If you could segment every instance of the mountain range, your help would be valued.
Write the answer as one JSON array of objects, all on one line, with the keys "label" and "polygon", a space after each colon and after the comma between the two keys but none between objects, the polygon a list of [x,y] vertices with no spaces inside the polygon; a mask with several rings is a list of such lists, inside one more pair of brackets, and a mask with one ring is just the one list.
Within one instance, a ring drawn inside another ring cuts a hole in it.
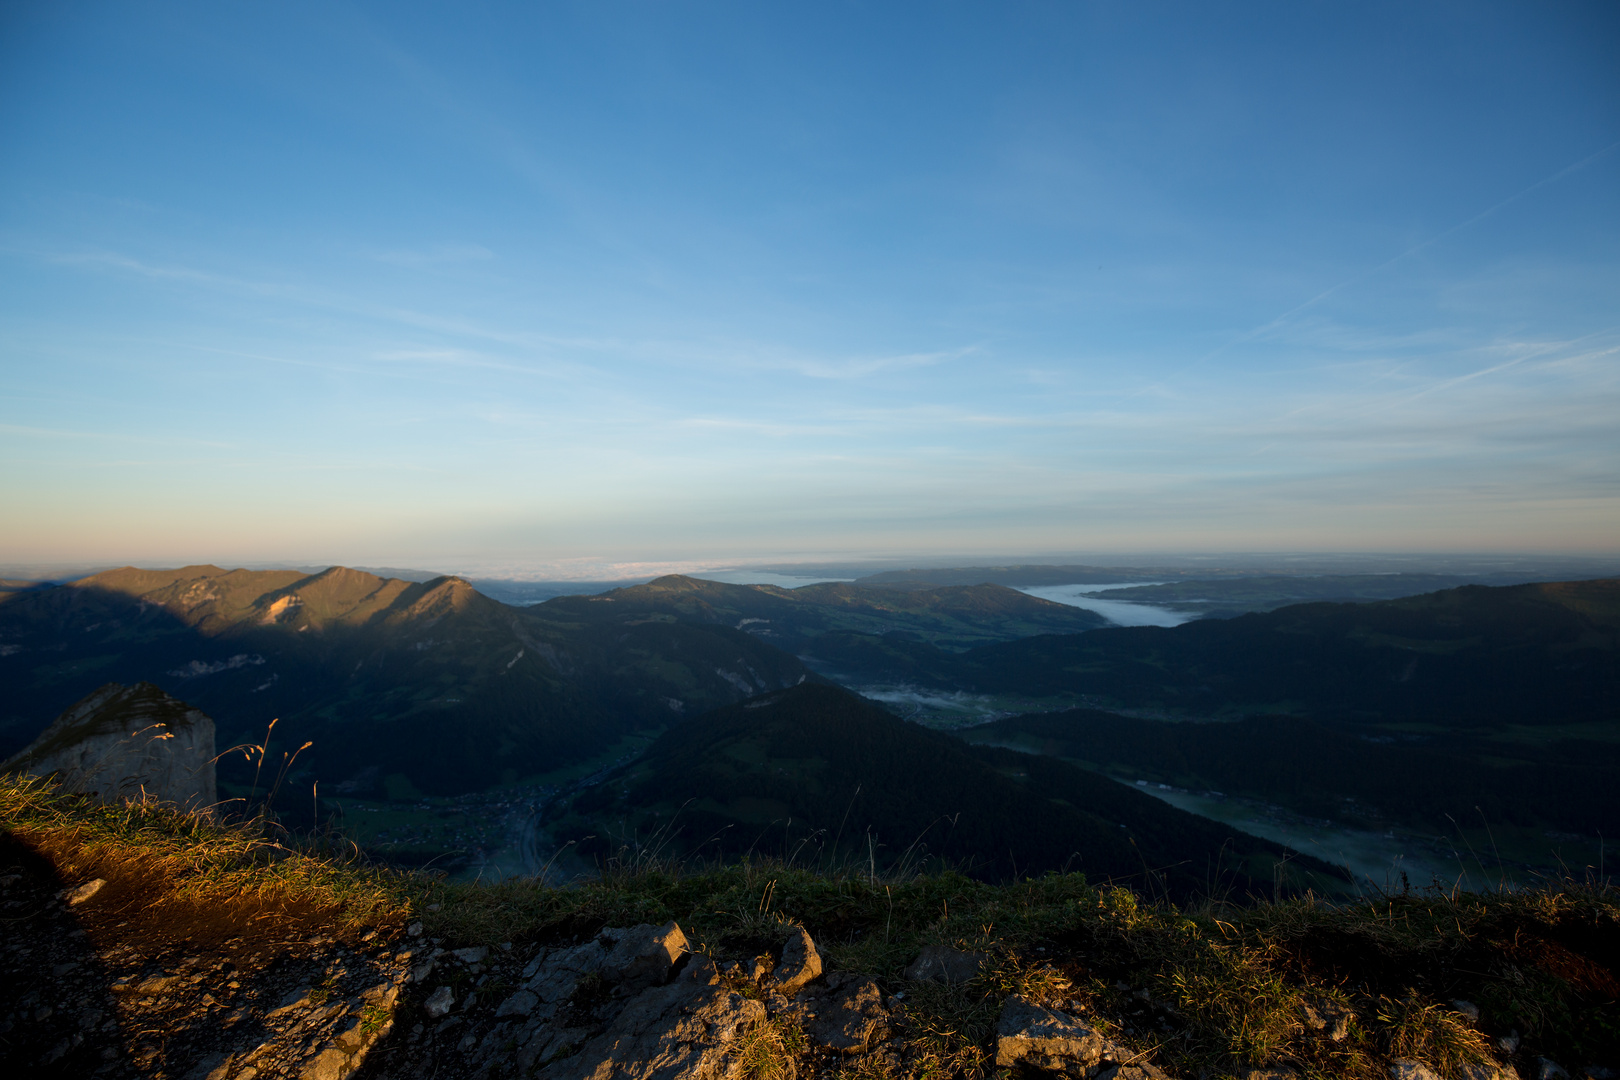
[{"label": "mountain range", "polygon": [[118,569],[60,586],[12,594],[0,603],[0,675],[9,691],[0,707],[0,754],[19,748],[65,705],[105,682],[155,681],[215,717],[222,746],[261,740],[271,719],[284,749],[314,741],[300,762],[307,774],[332,784],[394,778],[394,790],[448,793],[486,788],[590,756],[627,733],[813,677],[797,659],[733,627],[640,616],[581,618],[543,606],[514,608],[489,599],[456,577],[413,583],[336,567],[316,574],[195,567],[161,571]]}]

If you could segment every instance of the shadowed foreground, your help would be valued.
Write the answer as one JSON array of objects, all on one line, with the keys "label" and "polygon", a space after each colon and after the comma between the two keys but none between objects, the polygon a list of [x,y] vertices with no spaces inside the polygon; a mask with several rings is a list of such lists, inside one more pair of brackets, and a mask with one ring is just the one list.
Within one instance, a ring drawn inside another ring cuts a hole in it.
[{"label": "shadowed foreground", "polygon": [[1509,895],[1413,893],[1350,906],[1309,900],[1155,907],[1124,888],[1096,888],[1072,873],[992,886],[949,873],[896,879],[757,864],[704,869],[610,866],[600,879],[561,889],[518,880],[495,886],[459,885],[335,860],[154,806],[101,807],[34,781],[0,780],[6,942],[0,975],[0,1057],[24,1075],[210,1077],[312,1076],[983,1076],[1002,1070],[1114,1080],[1253,1075],[1469,1080],[1585,1074],[1603,1080],[1620,1057],[1620,905],[1606,886],[1571,884]]}]

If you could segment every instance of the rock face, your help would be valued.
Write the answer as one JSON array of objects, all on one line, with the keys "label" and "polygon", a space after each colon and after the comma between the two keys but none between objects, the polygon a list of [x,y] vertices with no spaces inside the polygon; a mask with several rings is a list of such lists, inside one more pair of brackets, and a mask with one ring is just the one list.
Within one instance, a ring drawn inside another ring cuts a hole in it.
[{"label": "rock face", "polygon": [[56,777],[65,788],[109,802],[151,798],[194,811],[206,811],[217,803],[214,723],[208,716],[144,681],[129,687],[109,682],[64,712],[23,751],[0,766],[1,771]]}]

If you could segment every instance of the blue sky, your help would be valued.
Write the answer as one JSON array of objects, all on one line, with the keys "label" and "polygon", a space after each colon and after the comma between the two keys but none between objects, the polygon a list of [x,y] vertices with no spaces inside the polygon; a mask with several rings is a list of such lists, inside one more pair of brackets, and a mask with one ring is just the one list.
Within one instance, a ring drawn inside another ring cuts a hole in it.
[{"label": "blue sky", "polygon": [[348,562],[559,575],[683,561],[1168,550],[1603,551],[1620,550],[1620,16],[1613,4],[1268,4],[6,4],[0,18],[0,560]]}]

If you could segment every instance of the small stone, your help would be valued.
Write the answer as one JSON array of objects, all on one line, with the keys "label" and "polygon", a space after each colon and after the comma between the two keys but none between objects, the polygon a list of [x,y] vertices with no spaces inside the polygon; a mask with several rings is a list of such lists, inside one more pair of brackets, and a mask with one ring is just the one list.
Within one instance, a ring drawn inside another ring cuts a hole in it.
[{"label": "small stone", "polygon": [[76,906],[88,901],[96,895],[107,883],[104,879],[96,878],[73,889],[65,890],[60,896],[70,906]]},{"label": "small stone", "polygon": [[1436,1074],[1425,1065],[1418,1061],[1407,1059],[1398,1059],[1391,1062],[1390,1073],[1393,1080],[1439,1080]]},{"label": "small stone", "polygon": [[1537,1080],[1569,1080],[1567,1071],[1555,1062],[1547,1058],[1543,1057],[1538,1059]]},{"label": "small stone", "polygon": [[[1294,1070],[1285,1066],[1271,1066],[1248,1070],[1244,1075],[1246,1080],[1296,1080],[1297,1074]],[[1431,1078],[1431,1080],[1438,1080],[1438,1078]]]},{"label": "small stone", "polygon": [[1468,1001],[1459,999],[1452,1002],[1452,1007],[1459,1013],[1464,1016],[1472,1023],[1477,1023],[1480,1018],[1480,1011],[1477,1005]]},{"label": "small stone", "polygon": [[424,1006],[424,1010],[429,1018],[436,1019],[444,1016],[452,1007],[455,999],[452,989],[448,986],[441,986],[430,996]]},{"label": "small stone", "polygon": [[1497,1041],[1498,1048],[1505,1053],[1512,1054],[1516,1052],[1520,1045],[1521,1039],[1517,1031],[1513,1031],[1508,1034],[1500,1037]]},{"label": "small stone", "polygon": [[411,923],[406,930],[409,937],[419,937],[424,933],[423,924],[419,921]]},{"label": "small stone", "polygon": [[482,962],[488,956],[488,947],[479,946],[454,950],[449,954],[464,963],[473,964]]}]

